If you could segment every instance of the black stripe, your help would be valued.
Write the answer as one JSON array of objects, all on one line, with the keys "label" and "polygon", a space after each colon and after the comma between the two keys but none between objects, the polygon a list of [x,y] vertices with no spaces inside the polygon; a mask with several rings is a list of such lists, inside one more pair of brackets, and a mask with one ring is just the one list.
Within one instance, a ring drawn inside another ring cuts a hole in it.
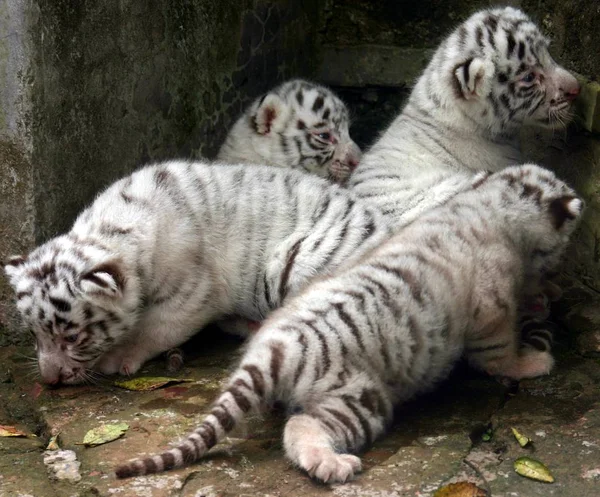
[{"label": "black stripe", "polygon": [[525,46],[523,42],[521,41],[520,40],[518,47],[518,57],[521,61],[524,57],[525,53]]},{"label": "black stripe", "polygon": [[357,326],[353,321],[349,314],[343,309],[343,303],[337,303],[332,305],[335,308],[340,319],[348,328],[352,334],[355,338],[361,350],[365,350],[363,339]]},{"label": "black stripe", "polygon": [[299,360],[297,368],[294,377],[294,385],[296,385],[304,369],[306,364],[307,350],[307,342],[306,338],[302,332],[299,332],[298,343],[301,345],[302,349],[299,355]]},{"label": "black stripe", "polygon": [[271,356],[270,371],[274,386],[278,383],[280,374],[281,367],[283,363],[284,357],[284,352],[283,354],[284,347],[282,343],[279,342],[271,344],[270,348],[271,352]]},{"label": "black stripe", "polygon": [[287,292],[287,288],[288,282],[294,263],[296,257],[300,249],[300,246],[305,239],[306,238],[302,238],[295,243],[289,251],[287,255],[287,260],[286,265],[283,271],[280,279],[279,288],[279,303],[283,302],[284,299]]},{"label": "black stripe", "polygon": [[312,107],[312,111],[315,112],[316,112],[323,107],[324,103],[324,97],[321,95],[319,95],[315,100]]},{"label": "black stripe", "polygon": [[261,371],[254,365],[246,365],[241,368],[248,372],[252,379],[253,383],[253,388],[257,395],[264,398],[265,390],[265,385],[264,378]]},{"label": "black stripe", "polygon": [[354,415],[358,420],[360,424],[365,435],[366,443],[369,444],[373,441],[373,433],[371,427],[368,422],[358,408],[354,405],[355,399],[347,395],[343,395],[342,398],[346,403],[347,407],[352,411]]},{"label": "black stripe", "polygon": [[319,341],[321,346],[322,352],[319,357],[323,362],[324,368],[320,375],[324,376],[328,372],[331,366],[331,360],[329,347],[326,339],[321,331],[312,323],[306,323],[313,331],[314,335],[316,336]]},{"label": "black stripe", "polygon": [[202,438],[207,449],[209,449],[215,445],[216,441],[216,433],[214,427],[209,423],[202,423],[204,424],[195,431]]},{"label": "black stripe", "polygon": [[167,453],[162,454],[162,458],[163,462],[164,470],[168,470],[174,468],[175,466],[175,458],[173,454],[169,452],[165,452]]},{"label": "black stripe", "polygon": [[358,431],[356,427],[353,423],[351,419],[345,414],[335,409],[328,407],[323,408],[328,412],[338,421],[343,425],[346,426],[351,433],[353,437],[355,442],[358,441],[359,435]]},{"label": "black stripe", "polygon": [[229,412],[226,407],[226,406],[221,404],[215,407],[211,412],[212,415],[216,417],[223,429],[227,432],[231,430],[235,426],[235,421],[233,417]]},{"label": "black stripe", "polygon": [[242,412],[247,413],[251,408],[251,403],[248,399],[239,389],[233,386],[227,390],[233,397],[238,406],[242,411]]},{"label": "black stripe", "polygon": [[507,58],[510,58],[515,47],[516,43],[516,42],[513,35],[509,31],[505,30],[505,32],[507,36]]}]

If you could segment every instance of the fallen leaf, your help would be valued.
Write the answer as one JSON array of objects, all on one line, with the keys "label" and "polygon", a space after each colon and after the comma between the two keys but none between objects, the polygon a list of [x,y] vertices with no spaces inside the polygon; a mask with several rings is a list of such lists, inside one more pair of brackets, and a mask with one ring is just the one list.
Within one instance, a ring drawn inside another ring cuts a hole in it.
[{"label": "fallen leaf", "polygon": [[27,434],[17,429],[13,426],[0,425],[0,437],[27,437]]},{"label": "fallen leaf", "polygon": [[523,435],[519,432],[513,427],[511,427],[511,429],[514,435],[520,446],[524,448],[532,442],[529,438]]},{"label": "fallen leaf", "polygon": [[181,379],[165,377],[140,377],[129,380],[121,380],[113,382],[115,385],[122,388],[135,391],[148,391],[157,389],[167,385],[194,381],[191,379]]},{"label": "fallen leaf", "polygon": [[554,482],[554,478],[547,467],[537,460],[525,456],[517,459],[514,463],[514,468],[517,473],[522,476],[539,481],[551,483]]},{"label": "fallen leaf", "polygon": [[84,437],[82,444],[88,446],[95,446],[107,443],[117,439],[123,435],[129,428],[128,423],[120,423],[116,424],[107,424],[88,431]]},{"label": "fallen leaf", "polygon": [[433,497],[487,497],[487,492],[470,482],[465,481],[461,482],[453,483],[443,486],[434,493]]},{"label": "fallen leaf", "polygon": [[60,450],[60,447],[58,443],[58,434],[56,435],[51,437],[49,441],[48,445],[45,450],[49,450],[53,451],[56,450]]}]

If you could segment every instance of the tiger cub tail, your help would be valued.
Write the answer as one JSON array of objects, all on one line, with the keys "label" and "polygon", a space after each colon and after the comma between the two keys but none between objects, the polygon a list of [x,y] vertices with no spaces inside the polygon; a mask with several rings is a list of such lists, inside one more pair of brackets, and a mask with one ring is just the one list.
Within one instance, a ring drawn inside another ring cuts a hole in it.
[{"label": "tiger cub tail", "polygon": [[251,410],[258,411],[272,397],[274,386],[277,382],[277,372],[281,368],[282,344],[274,344],[269,347],[271,354],[271,361],[265,364],[258,360],[246,362],[231,376],[227,387],[213,405],[210,412],[199,426],[180,443],[175,447],[160,454],[134,460],[117,467],[115,473],[118,478],[125,478],[161,472],[180,467],[199,460],[241,422]]}]

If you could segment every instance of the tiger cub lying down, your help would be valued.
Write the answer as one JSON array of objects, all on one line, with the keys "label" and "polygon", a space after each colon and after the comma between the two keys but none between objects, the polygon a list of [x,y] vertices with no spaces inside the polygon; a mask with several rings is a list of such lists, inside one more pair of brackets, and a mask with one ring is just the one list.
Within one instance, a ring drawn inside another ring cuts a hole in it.
[{"label": "tiger cub lying down", "polygon": [[44,243],[26,257],[14,256],[4,268],[16,293],[17,306],[25,322],[35,336],[42,380],[50,384],[83,382],[91,372],[134,374],[146,360],[181,344],[207,324],[231,314],[259,322],[289,296],[299,292],[314,275],[327,273],[389,238],[390,230],[377,209],[358,202],[352,193],[317,177],[288,169],[251,165],[228,165],[178,161],[148,166],[113,184],[80,214],[70,232]]},{"label": "tiger cub lying down", "polygon": [[584,204],[568,186],[540,167],[528,165],[511,167],[491,175],[479,174],[469,190],[458,194],[442,206],[430,210],[375,249],[314,283],[271,315],[251,339],[239,365],[200,426],[174,448],[163,453],[121,465],[115,471],[119,478],[158,472],[198,460],[252,411],[262,411],[277,400],[287,405],[291,413],[284,430],[285,455],[309,475],[324,482],[345,482],[361,469],[360,459],[352,454],[366,446],[383,433],[390,422],[394,406],[433,387],[450,369],[463,352],[473,365],[491,374],[518,379],[548,374],[554,364],[551,353],[521,346],[516,325],[517,309],[521,295],[533,292],[545,273],[556,266],[581,213]]}]

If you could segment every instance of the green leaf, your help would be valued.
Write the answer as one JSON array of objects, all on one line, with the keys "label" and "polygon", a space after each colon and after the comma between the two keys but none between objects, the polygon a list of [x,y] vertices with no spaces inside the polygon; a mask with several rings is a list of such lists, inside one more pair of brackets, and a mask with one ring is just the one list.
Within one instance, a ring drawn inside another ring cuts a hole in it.
[{"label": "green leaf", "polygon": [[149,391],[157,389],[167,385],[195,381],[191,379],[183,379],[164,377],[139,377],[129,380],[119,380],[114,382],[114,385],[126,389],[136,391]]},{"label": "green leaf", "polygon": [[511,427],[513,434],[521,447],[525,447],[531,443],[533,441],[527,437],[518,432],[514,427]]},{"label": "green leaf", "polygon": [[522,476],[539,481],[551,483],[554,482],[554,478],[547,467],[542,463],[534,459],[525,456],[517,459],[514,463],[514,468],[517,473]]},{"label": "green leaf", "polygon": [[84,437],[82,444],[88,446],[96,446],[110,442],[119,438],[129,429],[129,425],[126,423],[120,423],[116,424],[111,424],[103,425],[97,428],[88,431]]}]

